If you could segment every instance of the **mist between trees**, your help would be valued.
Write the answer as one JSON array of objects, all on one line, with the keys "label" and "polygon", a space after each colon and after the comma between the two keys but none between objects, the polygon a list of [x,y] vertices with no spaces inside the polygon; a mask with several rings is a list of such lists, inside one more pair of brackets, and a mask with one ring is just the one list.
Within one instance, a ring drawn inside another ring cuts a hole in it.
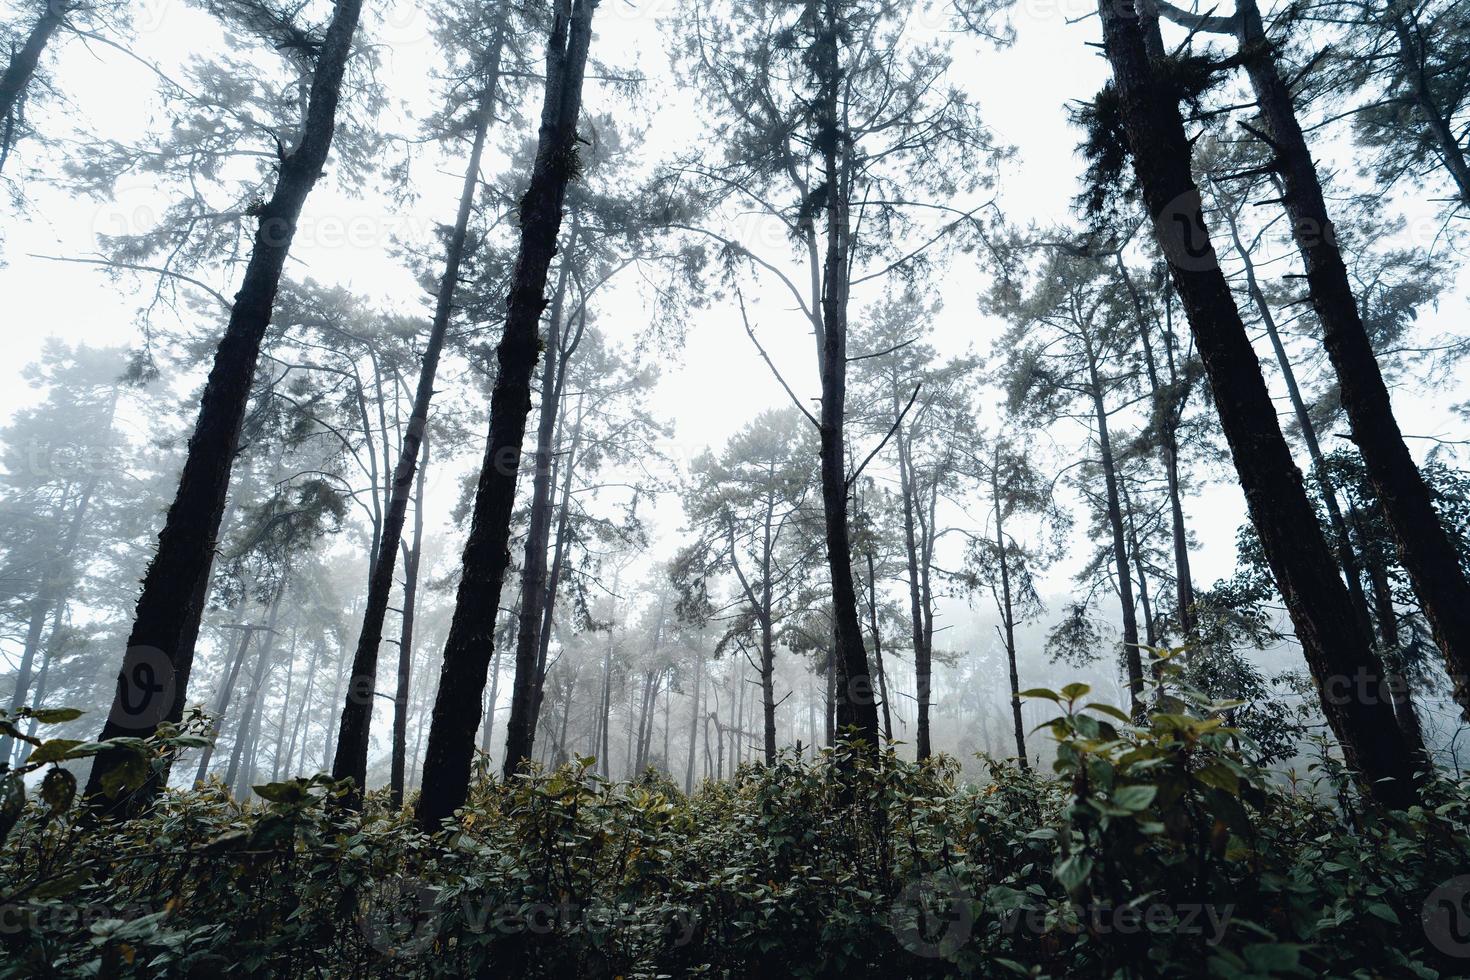
[{"label": "mist between trees", "polygon": [[[1467,787],[1460,762],[1470,704],[1470,471],[1465,468],[1463,244],[1470,210],[1470,22],[1458,3],[1233,2],[1228,10],[1132,0],[1087,5],[817,0],[783,3],[170,0],[145,5],[22,0],[2,13],[0,307],[25,356],[0,442],[0,843],[0,940],[22,972],[190,975],[237,959],[245,973],[295,973],[309,949],[331,975],[756,973],[791,955],[795,974],[1308,975],[1359,965],[1373,975],[1451,975],[1464,954]],[[1381,886],[1361,862],[1371,851],[1394,878]]]}]

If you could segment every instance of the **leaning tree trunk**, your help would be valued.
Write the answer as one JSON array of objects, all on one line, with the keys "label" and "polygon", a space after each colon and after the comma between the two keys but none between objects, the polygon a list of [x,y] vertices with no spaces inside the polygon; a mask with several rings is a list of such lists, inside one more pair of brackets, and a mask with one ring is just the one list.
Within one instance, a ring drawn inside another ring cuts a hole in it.
[{"label": "leaning tree trunk", "polygon": [[64,0],[47,0],[42,15],[33,26],[20,50],[15,52],[0,78],[0,119],[9,120],[23,97],[47,46],[73,6]]},{"label": "leaning tree trunk", "polygon": [[[1364,789],[1385,804],[1402,807],[1416,799],[1412,758],[1396,726],[1389,700],[1383,694],[1383,668],[1360,628],[1285,441],[1257,359],[1204,225],[1201,199],[1191,172],[1190,150],[1178,104],[1150,67],[1132,3],[1099,2],[1107,56],[1112,68],[1120,112],[1143,197],[1154,220],[1154,231],[1189,319],[1252,518],[1321,695],[1323,710],[1342,746],[1348,765],[1362,773]],[[1367,685],[1368,690],[1344,691],[1344,685]]]},{"label": "leaning tree trunk", "polygon": [[1349,418],[1352,435],[1392,530],[1401,561],[1412,582],[1454,682],[1454,696],[1464,712],[1470,717],[1470,586],[1454,546],[1433,505],[1432,496],[1403,439],[1337,243],[1314,162],[1298,122],[1288,87],[1280,77],[1254,0],[1240,0],[1239,37],[1263,123],[1274,154],[1273,164],[1284,185],[1283,203],[1292,223],[1293,236],[1304,262],[1311,300],[1321,323],[1323,343],[1339,380],[1341,402]]},{"label": "leaning tree trunk", "polygon": [[463,560],[463,569],[429,732],[418,818],[423,829],[434,830],[462,804],[466,797],[503,578],[509,559],[510,522],[530,401],[530,383],[538,355],[538,322],[546,305],[545,290],[548,270],[556,248],[567,184],[577,170],[576,132],[595,0],[559,0],[548,49],[544,102],[537,151],[529,185],[520,205],[521,243],[509,290],[504,333],[497,351],[499,370],[491,399],[490,428]]},{"label": "leaning tree trunk", "polygon": [[407,718],[412,676],[413,635],[419,574],[422,554],[425,477],[430,450],[427,434],[422,445],[422,458],[419,464],[415,497],[415,521],[412,547],[404,549],[404,565],[405,579],[399,643],[399,654],[394,709],[390,771],[390,798],[392,809],[402,808],[404,793],[407,741]]},{"label": "leaning tree trunk", "polygon": [[576,243],[577,228],[575,211],[571,218],[567,243],[549,312],[536,447],[533,458],[533,483],[522,570],[522,583],[514,659],[515,669],[502,774],[511,779],[525,762],[533,757],[541,681],[538,659],[540,632],[547,595],[548,555],[552,513],[553,443],[557,430],[563,374],[566,368],[561,351],[562,318],[570,268],[570,257]]},{"label": "leaning tree trunk", "polygon": [[355,780],[355,802],[364,791],[381,635],[393,586],[398,552],[433,393],[437,369],[453,309],[470,218],[480,179],[481,158],[494,106],[499,75],[500,29],[490,53],[487,84],[480,95],[472,146],[463,182],[456,219],[446,250],[445,270],[439,285],[434,316],[424,353],[412,412],[402,441],[393,479],[392,490],[371,575],[363,620],[353,660],[352,678],[343,707],[333,769],[334,778]]},{"label": "leaning tree trunk", "polygon": [[[110,713],[97,740],[152,735],[162,721],[176,722],[182,717],[194,652],[191,622],[195,623],[221,522],[232,467],[262,340],[268,327],[287,255],[307,197],[321,174],[331,145],[344,71],[360,12],[361,0],[339,0],[317,57],[299,143],[279,161],[276,188],[260,209],[252,253],[201,398],[200,409],[175,497],[158,540],[158,548],[145,576]],[[102,780],[126,763],[129,753],[113,750],[96,756],[85,790],[85,798],[115,816],[133,815],[150,801],[167,778],[167,772],[156,773],[135,791],[108,799]]]},{"label": "leaning tree trunk", "polygon": [[[894,431],[895,445],[899,468],[900,491],[903,507],[904,539],[910,606],[911,633],[917,675],[921,661],[926,662],[924,622],[920,591],[918,551],[915,532],[914,480],[901,422],[902,413],[896,382],[892,386],[893,413],[899,428]],[[922,699],[917,711],[916,757],[920,762],[931,754],[929,733],[927,691],[921,683],[919,693]]]},{"label": "leaning tree trunk", "polygon": [[[1316,430],[1316,425],[1308,411],[1297,380],[1295,371],[1281,337],[1273,312],[1256,276],[1253,256],[1241,237],[1234,201],[1226,199],[1221,209],[1232,244],[1242,261],[1247,294],[1256,308],[1282,375],[1282,379],[1308,454],[1333,534],[1333,543],[1344,574],[1350,598],[1365,630],[1370,628],[1369,608],[1362,581],[1362,571],[1344,519],[1333,478],[1327,466]],[[1211,183],[1218,202],[1223,197],[1217,184]]]}]

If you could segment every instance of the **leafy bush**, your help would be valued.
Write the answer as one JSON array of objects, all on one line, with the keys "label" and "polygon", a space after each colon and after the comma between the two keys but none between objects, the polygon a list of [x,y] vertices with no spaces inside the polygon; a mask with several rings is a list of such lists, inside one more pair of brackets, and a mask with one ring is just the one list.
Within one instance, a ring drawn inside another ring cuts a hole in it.
[{"label": "leafy bush", "polygon": [[[482,771],[459,823],[431,837],[373,793],[363,816],[339,805],[349,788],[322,776],[261,786],[262,804],[240,805],[219,784],[165,795],[148,814],[125,823],[98,822],[47,795],[23,808],[0,858],[0,976],[687,976],[1430,976],[1463,974],[1465,947],[1437,915],[1470,863],[1470,782],[1431,781],[1418,808],[1386,814],[1352,798],[1336,769],[1319,769],[1312,783],[1283,783],[1245,760],[1254,757],[1223,719],[1230,706],[1175,687],[1146,725],[1136,726],[1114,707],[1088,702],[1085,684],[1027,693],[1056,703],[1057,773],[1049,777],[990,760],[984,786],[957,786],[953,759],[916,764],[842,744],[811,761],[789,754],[686,796],[652,769],[635,783],[609,783],[595,776],[591,758],[503,783]],[[144,758],[174,750],[149,742]]]}]

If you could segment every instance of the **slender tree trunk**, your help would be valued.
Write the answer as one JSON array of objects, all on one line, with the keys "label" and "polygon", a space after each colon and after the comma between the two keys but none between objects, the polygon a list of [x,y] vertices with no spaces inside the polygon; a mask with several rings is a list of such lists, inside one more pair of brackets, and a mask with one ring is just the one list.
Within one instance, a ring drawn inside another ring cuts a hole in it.
[{"label": "slender tree trunk", "polygon": [[[253,250],[201,398],[200,410],[177,491],[143,583],[110,714],[97,740],[151,735],[162,721],[177,722],[183,715],[194,651],[190,623],[196,624],[203,583],[208,578],[242,423],[260,350],[297,222],[309,193],[322,172],[332,140],[343,74],[359,17],[362,0],[338,0],[313,72],[300,141],[280,160],[275,190],[260,210]],[[138,790],[107,801],[102,779],[126,762],[127,753],[116,751],[97,755],[85,789],[85,798],[116,816],[132,815],[148,803],[167,779],[166,771],[150,778]]]},{"label": "slender tree trunk", "polygon": [[407,741],[407,717],[412,677],[413,644],[418,580],[422,553],[425,476],[430,456],[430,445],[426,432],[421,449],[422,457],[418,468],[414,510],[415,514],[412,547],[404,549],[404,588],[392,737],[392,754],[390,770],[390,800],[393,810],[403,806]]},{"label": "slender tree trunk", "polygon": [[[1322,707],[1342,746],[1348,764],[1363,774],[1365,789],[1387,805],[1406,805],[1415,798],[1411,758],[1383,692],[1383,669],[1361,629],[1322,536],[1280,428],[1260,367],[1209,239],[1191,170],[1190,151],[1178,105],[1149,65],[1137,20],[1125,3],[1099,2],[1106,49],[1134,167],[1159,243],[1190,321],[1251,515],[1322,696]],[[1368,696],[1344,696],[1345,686],[1366,686]]]},{"label": "slender tree trunk", "polygon": [[1143,698],[1143,675],[1136,612],[1128,561],[1118,483],[1101,380],[1089,341],[1087,353],[1091,392],[1096,423],[1100,461],[1104,477],[1107,511],[1112,537],[1113,555],[1123,622],[1123,644],[1130,696],[1130,714],[1136,719],[1142,719],[1145,709]]},{"label": "slender tree trunk", "polygon": [[538,355],[538,321],[546,305],[545,292],[548,268],[555,252],[567,182],[576,170],[576,130],[595,0],[558,0],[548,51],[545,92],[538,147],[529,185],[520,205],[521,242],[508,296],[504,333],[497,351],[499,369],[491,401],[491,423],[464,556],[461,578],[429,734],[418,817],[422,827],[433,831],[465,801],[469,776],[504,573],[509,561],[509,527],[530,400],[530,381]]},{"label": "slender tree trunk", "polygon": [[1369,605],[1364,591],[1361,566],[1351,540],[1338,497],[1335,482],[1326,463],[1314,422],[1307,408],[1299,386],[1294,367],[1283,343],[1274,314],[1256,276],[1253,256],[1241,237],[1234,202],[1223,197],[1218,186],[1212,183],[1215,199],[1224,203],[1220,210],[1235,249],[1243,264],[1247,292],[1260,317],[1270,343],[1314,472],[1328,517],[1338,561],[1342,568],[1351,602],[1365,632],[1370,630]]},{"label": "slender tree trunk", "polygon": [[996,545],[1001,574],[1001,608],[1008,665],[1014,735],[1019,766],[1023,770],[1029,769],[1029,761],[1027,756],[1018,673],[1015,634],[1015,620],[1010,579],[1008,553],[1004,529],[1004,513],[1001,506],[999,487],[992,483],[993,506],[996,526]]},{"label": "slender tree trunk", "polygon": [[[920,662],[925,660],[923,619],[914,499],[915,494],[913,473],[910,464],[908,446],[901,426],[894,432],[895,446],[899,466],[900,492],[903,508],[905,550],[909,588],[911,633],[917,674]],[[931,749],[929,742],[927,698],[919,707],[919,725],[917,734],[916,757],[921,761],[929,756]],[[896,377],[891,389],[894,418],[898,419],[902,411]]]},{"label": "slender tree trunk", "polygon": [[1171,378],[1168,395],[1161,382],[1154,353],[1148,318],[1137,286],[1127,268],[1120,249],[1114,256],[1119,275],[1125,285],[1139,333],[1151,395],[1151,424],[1155,431],[1165,472],[1171,510],[1171,529],[1176,585],[1176,604],[1180,627],[1187,638],[1195,633],[1194,593],[1188,552],[1188,535],[1182,503],[1179,470],[1177,433],[1182,408],[1172,402],[1180,397],[1173,391],[1175,379]]},{"label": "slender tree trunk", "polygon": [[689,751],[685,770],[684,789],[686,794],[692,793],[698,730],[698,722],[700,717],[701,695],[703,679],[703,656],[697,656],[695,662],[689,740]]},{"label": "slender tree trunk", "polygon": [[875,568],[873,555],[870,549],[866,555],[868,578],[868,602],[871,634],[873,638],[874,664],[877,675],[882,711],[884,737],[886,741],[891,742],[893,738],[891,714],[887,686],[887,681],[882,654],[881,632],[877,615]]},{"label": "slender tree trunk", "polygon": [[492,659],[490,690],[486,708],[486,716],[483,728],[480,750],[489,756],[493,745],[493,725],[497,708],[502,652],[497,650]]},{"label": "slender tree trunk", "polygon": [[481,160],[497,92],[504,27],[503,15],[490,49],[486,86],[479,96],[473,140],[455,220],[446,251],[445,269],[440,281],[434,316],[422,360],[413,409],[399,452],[381,540],[375,558],[346,701],[343,707],[333,773],[336,779],[354,778],[358,796],[364,791],[381,635],[395,578],[395,567],[421,447],[426,437],[427,422],[439,362],[452,313],[472,210],[480,178]]},{"label": "slender tree trunk", "polygon": [[[244,661],[254,629],[247,626],[242,626],[240,638],[217,697],[213,712],[214,719],[217,731],[222,724],[242,665]],[[203,748],[196,776],[196,783],[202,783],[206,780],[215,745],[213,740]],[[242,611],[246,608],[243,595],[238,609]]]},{"label": "slender tree trunk", "polygon": [[300,761],[292,762],[298,758],[297,753],[298,746],[304,749],[305,733],[304,727],[314,688],[318,664],[322,654],[322,643],[318,642],[312,645],[312,652],[309,660],[306,682],[291,730],[290,740],[286,749],[287,776],[304,769],[304,750]]},{"label": "slender tree trunk", "polygon": [[536,447],[533,458],[532,498],[524,554],[512,690],[504,766],[505,778],[512,778],[525,760],[532,758],[539,710],[538,695],[541,680],[537,657],[548,583],[548,552],[552,513],[552,452],[559,414],[562,376],[567,367],[562,356],[562,317],[571,264],[571,254],[577,243],[576,210],[572,210],[564,257],[561,263],[549,312]]},{"label": "slender tree trunk", "polygon": [[272,758],[272,783],[280,779],[287,729],[287,721],[294,681],[294,666],[299,634],[297,625],[293,625],[292,639],[288,661],[288,669]]}]

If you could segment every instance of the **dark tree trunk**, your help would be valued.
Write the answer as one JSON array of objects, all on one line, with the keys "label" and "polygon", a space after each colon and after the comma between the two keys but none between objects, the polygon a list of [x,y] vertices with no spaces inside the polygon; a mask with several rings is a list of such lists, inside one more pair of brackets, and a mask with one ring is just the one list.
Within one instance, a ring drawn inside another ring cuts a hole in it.
[{"label": "dark tree trunk", "polygon": [[689,737],[689,752],[686,765],[684,784],[685,794],[692,792],[698,730],[698,722],[700,717],[701,697],[703,678],[703,656],[696,656]]},{"label": "dark tree trunk", "polygon": [[404,588],[392,735],[392,753],[390,769],[390,802],[394,810],[402,807],[404,795],[407,743],[407,718],[412,676],[413,642],[418,581],[422,553],[425,476],[430,456],[430,443],[426,432],[422,445],[422,457],[418,469],[415,496],[415,518],[412,547],[404,547]]},{"label": "dark tree trunk", "polygon": [[877,675],[882,714],[884,737],[886,741],[891,742],[893,738],[891,714],[882,651],[881,633],[877,613],[875,569],[873,556],[871,550],[866,553],[868,577],[867,586],[870,628],[873,639],[874,665]]},{"label": "dark tree trunk", "polygon": [[[322,172],[333,137],[343,75],[360,12],[361,0],[338,0],[317,59],[299,144],[280,160],[275,190],[260,210],[253,250],[201,398],[200,410],[177,491],[143,583],[111,710],[98,739],[150,736],[161,722],[181,719],[195,650],[189,624],[197,631],[198,610],[211,565],[241,427],[264,334],[268,326],[287,254],[306,198]],[[136,790],[109,801],[102,789],[103,779],[125,762],[123,752],[105,752],[95,758],[84,797],[117,817],[131,815],[149,803],[168,775],[154,776]]]},{"label": "dark tree trunk", "polygon": [[[374,560],[346,701],[343,707],[333,769],[334,779],[355,779],[357,800],[364,789],[381,638],[395,577],[396,562],[422,443],[426,439],[427,422],[440,357],[453,309],[471,214],[480,179],[481,160],[496,97],[503,26],[498,28],[490,52],[486,87],[479,95],[473,140],[454,224],[446,250],[445,269],[439,285],[434,316],[422,360],[413,409],[399,451],[388,506]],[[395,730],[395,749],[403,732]],[[395,705],[395,726],[399,708]],[[397,771],[401,782],[401,762]]]},{"label": "dark tree trunk", "polygon": [[538,654],[548,589],[548,554],[552,517],[553,443],[556,433],[566,364],[561,337],[563,310],[577,230],[576,211],[572,211],[566,246],[549,312],[536,447],[533,459],[533,483],[528,530],[525,542],[512,691],[503,773],[508,780],[516,774],[523,762],[533,756],[542,678]]},{"label": "dark tree trunk", "polygon": [[1177,438],[1183,399],[1174,389],[1177,379],[1171,377],[1168,390],[1162,384],[1154,352],[1148,318],[1138,289],[1119,251],[1114,256],[1119,275],[1125,285],[1138,329],[1150,386],[1151,424],[1155,432],[1164,466],[1171,513],[1171,532],[1175,570],[1176,611],[1181,630],[1187,638],[1195,633],[1194,592],[1190,567],[1187,530],[1183,508],[1180,482]]},{"label": "dark tree trunk", "polygon": [[820,141],[826,222],[826,243],[822,274],[821,393],[819,422],[822,496],[833,615],[836,662],[835,723],[839,732],[849,729],[875,753],[879,745],[878,717],[858,611],[848,521],[848,494],[844,429],[847,368],[847,333],[851,236],[849,205],[851,182],[849,153],[843,151],[839,94],[843,84],[839,55],[839,31],[835,0],[826,0],[818,71],[822,92],[819,113],[825,137]]},{"label": "dark tree trunk", "polygon": [[[1260,317],[1282,376],[1284,385],[1313,468],[1332,532],[1336,554],[1343,571],[1350,598],[1365,633],[1370,629],[1369,607],[1363,586],[1361,567],[1344,519],[1333,478],[1327,467],[1315,426],[1301,393],[1295,371],[1281,338],[1275,316],[1255,274],[1254,258],[1241,237],[1234,202],[1227,200],[1221,210],[1235,250],[1242,260],[1247,292]],[[1222,196],[1217,185],[1215,195],[1218,201]]]},{"label": "dark tree trunk", "polygon": [[1099,3],[1105,42],[1136,174],[1176,287],[1186,309],[1253,520],[1322,697],[1323,709],[1342,746],[1348,764],[1363,774],[1365,789],[1387,805],[1406,805],[1415,798],[1412,761],[1383,692],[1383,670],[1358,622],[1318,526],[1280,428],[1260,367],[1209,239],[1191,170],[1190,151],[1178,105],[1151,69],[1131,3]]},{"label": "dark tree trunk", "polygon": [[47,0],[41,17],[36,21],[19,51],[12,50],[12,56],[0,78],[0,119],[9,120],[23,97],[48,44],[72,8],[72,4],[63,0]]},{"label": "dark tree trunk", "polygon": [[497,351],[499,370],[492,395],[490,429],[463,560],[463,569],[429,732],[418,818],[423,829],[434,830],[465,801],[504,573],[509,561],[509,528],[530,401],[530,383],[538,355],[538,322],[546,305],[545,290],[549,265],[555,253],[567,183],[577,168],[576,132],[595,0],[559,0],[548,48],[545,93],[537,152],[530,182],[520,206],[521,243],[509,290],[504,333]]},{"label": "dark tree trunk", "polygon": [[1143,698],[1143,674],[1135,606],[1128,560],[1118,482],[1108,423],[1108,416],[1096,359],[1089,342],[1087,353],[1091,395],[1094,406],[1100,461],[1104,477],[1107,514],[1112,537],[1112,547],[1123,625],[1123,652],[1127,671],[1130,696],[1130,714],[1136,719],[1142,719],[1145,709]]},{"label": "dark tree trunk", "polygon": [[[896,452],[899,466],[900,492],[903,508],[905,549],[910,607],[911,634],[917,674],[920,661],[928,661],[924,647],[925,635],[920,585],[920,573],[916,529],[914,477],[910,463],[908,447],[901,425],[894,433]],[[927,698],[919,705],[916,756],[921,761],[930,755]],[[901,418],[902,411],[896,377],[891,386],[892,405],[895,419]],[[921,685],[920,696],[927,694]]]},{"label": "dark tree trunk", "polygon": [[1279,74],[1254,0],[1240,0],[1239,37],[1266,134],[1271,141],[1275,166],[1284,186],[1284,203],[1305,268],[1311,299],[1322,327],[1323,341],[1339,381],[1341,402],[1349,418],[1352,434],[1394,536],[1399,555],[1445,657],[1458,704],[1470,716],[1470,587],[1454,546],[1433,507],[1432,496],[1404,442],[1370,340],[1363,325],[1322,192],[1316,169],[1295,113],[1289,89]]},{"label": "dark tree trunk", "polygon": [[[1004,512],[1001,506],[999,487],[992,484],[993,506],[996,525],[996,543],[1001,575],[1001,608],[1008,665],[1014,735],[1019,766],[1023,770],[1029,769],[1029,761],[1027,757],[1018,672],[1015,636],[1015,619],[1009,569],[1008,553],[1004,529]],[[1000,467],[997,453],[997,464],[994,469],[998,481]]]}]

